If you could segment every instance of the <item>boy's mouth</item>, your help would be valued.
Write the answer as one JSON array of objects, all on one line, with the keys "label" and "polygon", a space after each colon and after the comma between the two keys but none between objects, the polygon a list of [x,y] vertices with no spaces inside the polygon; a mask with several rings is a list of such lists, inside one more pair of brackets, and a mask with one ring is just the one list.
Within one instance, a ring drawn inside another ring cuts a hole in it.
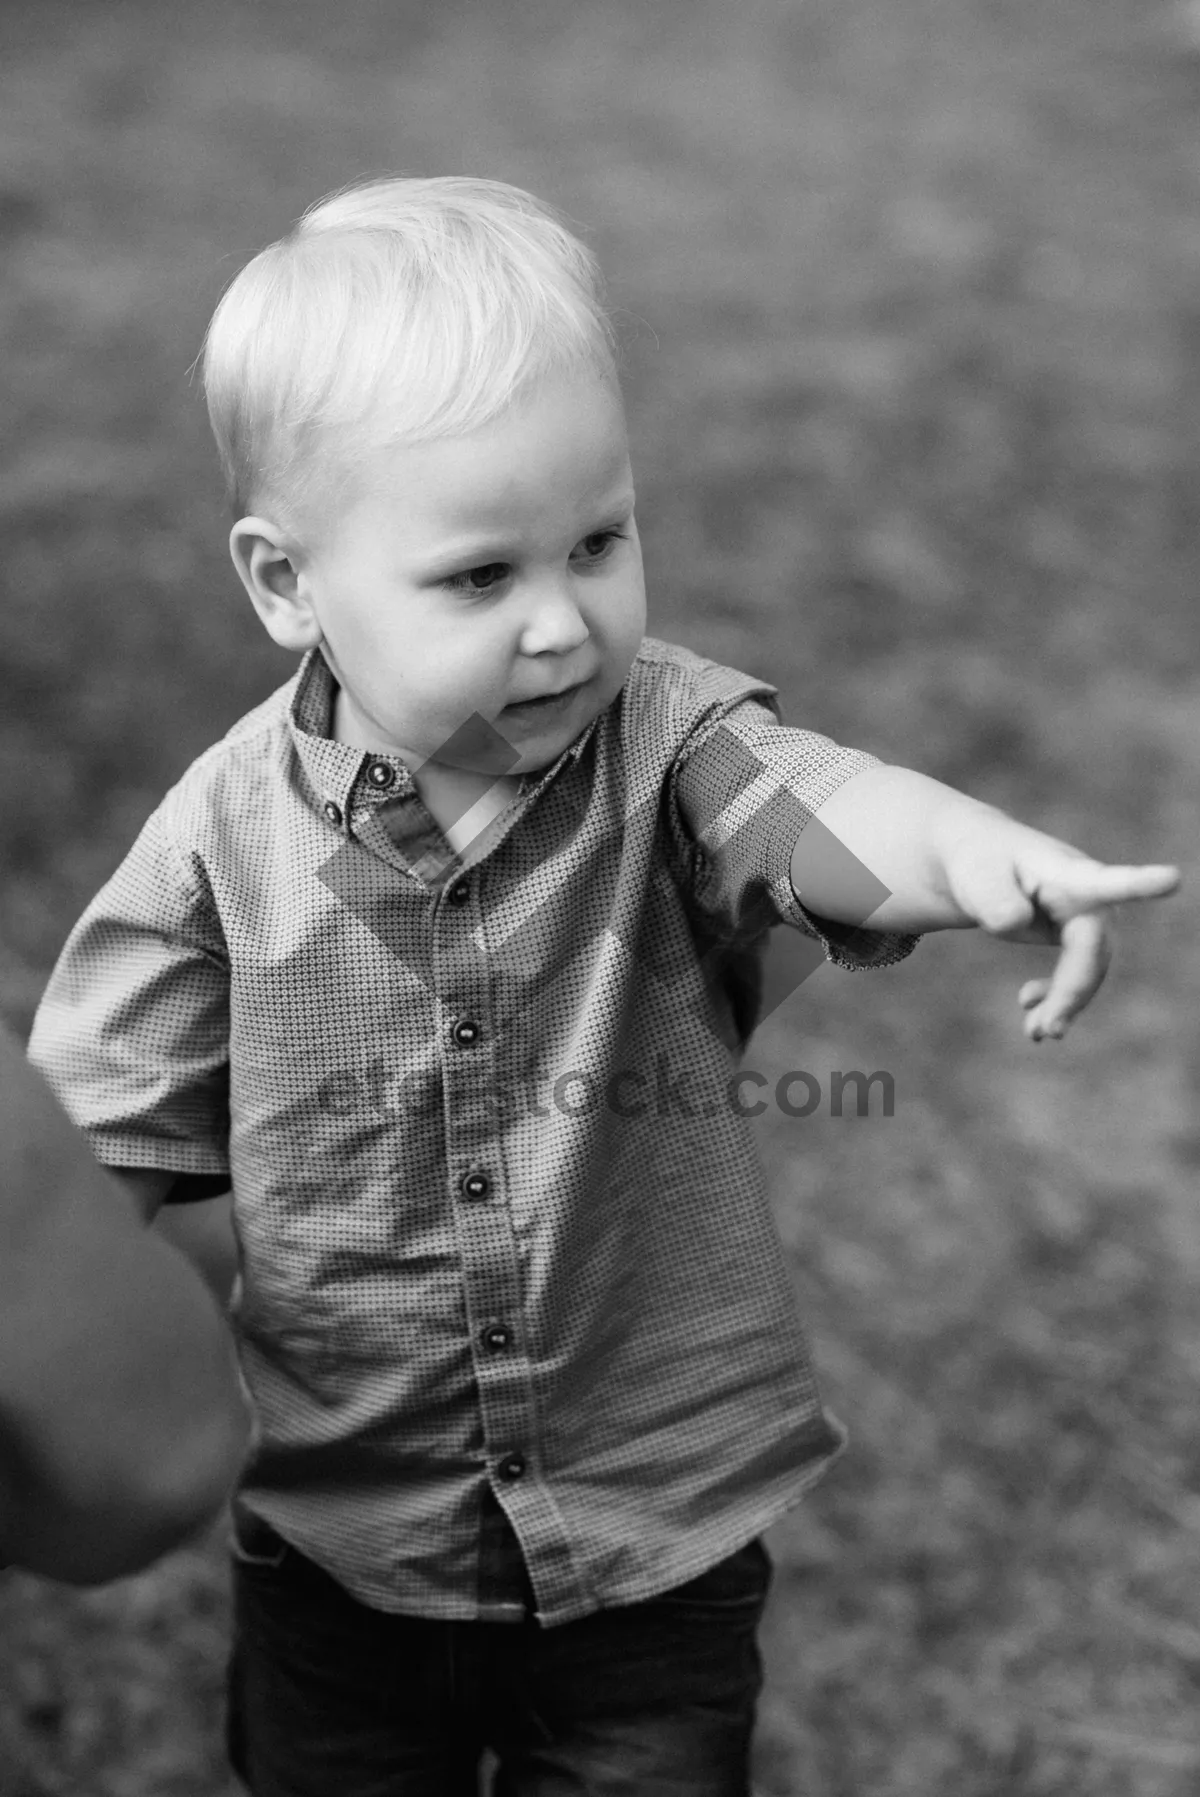
[{"label": "boy's mouth", "polygon": [[583,681],[550,694],[519,702],[510,703],[504,707],[502,715],[516,717],[550,716],[566,710],[587,683]]}]

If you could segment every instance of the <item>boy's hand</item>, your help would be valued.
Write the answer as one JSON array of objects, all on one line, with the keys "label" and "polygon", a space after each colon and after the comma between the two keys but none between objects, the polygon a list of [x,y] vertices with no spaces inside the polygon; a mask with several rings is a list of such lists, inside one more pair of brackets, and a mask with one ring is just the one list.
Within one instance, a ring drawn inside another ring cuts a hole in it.
[{"label": "boy's hand", "polygon": [[[1111,957],[1110,910],[1122,902],[1162,897],[1176,890],[1182,877],[1176,866],[1107,866],[1066,844],[917,771],[880,763],[848,778],[828,797],[794,842],[790,871],[793,892],[816,916],[884,932],[921,935],[933,930],[978,927],[1009,941],[1057,946],[1062,950],[1051,978],[1026,982],[1019,994],[1029,1038],[1059,1037],[1102,983]],[[866,917],[864,897],[877,901]]]},{"label": "boy's hand", "polygon": [[1062,1037],[1070,1020],[1085,1007],[1104,979],[1111,957],[1111,911],[1122,902],[1163,897],[1179,888],[1181,871],[1170,865],[1119,866],[1102,864],[1071,846],[984,807],[991,815],[974,817],[942,849],[941,867],[949,896],[966,917],[990,933],[1008,941],[1058,946],[1062,949],[1051,977],[1027,981],[1018,996],[1026,1013],[1025,1032],[1031,1040]]}]

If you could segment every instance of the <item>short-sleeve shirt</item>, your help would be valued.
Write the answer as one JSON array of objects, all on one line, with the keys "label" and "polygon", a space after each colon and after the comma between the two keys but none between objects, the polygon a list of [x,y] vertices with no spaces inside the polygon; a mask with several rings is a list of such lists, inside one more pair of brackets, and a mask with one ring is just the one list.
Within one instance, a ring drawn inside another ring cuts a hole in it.
[{"label": "short-sleeve shirt", "polygon": [[897,963],[918,939],[821,921],[799,904],[788,876],[795,839],[827,797],[877,758],[781,723],[772,685],[647,637],[620,694],[548,768],[521,778],[510,804],[457,855],[421,800],[402,758],[347,746],[330,735],[336,685],[320,653],[189,768],[70,935],[36,1019],[30,1050],[103,1162],[229,1182],[240,1261],[231,1314],[260,1432],[241,1497],[361,1601],[387,1611],[454,1620],[511,1620],[511,1604],[479,1595],[480,1519],[485,1488],[500,1502],[519,1541],[545,1626],[646,1598],[696,1575],[770,1525],[812,1485],[843,1444],[844,1432],[822,1405],[744,1104],[734,1078],[761,1001],[762,954],[772,925],[793,925],[822,957],[852,969]]}]

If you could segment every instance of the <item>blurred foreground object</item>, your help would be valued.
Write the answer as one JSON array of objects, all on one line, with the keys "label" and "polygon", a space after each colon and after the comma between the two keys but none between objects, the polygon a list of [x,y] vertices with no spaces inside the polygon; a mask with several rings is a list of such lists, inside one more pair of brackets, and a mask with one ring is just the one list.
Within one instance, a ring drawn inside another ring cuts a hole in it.
[{"label": "blurred foreground object", "polygon": [[95,1584],[133,1573],[188,1539],[215,1517],[235,1481],[250,1442],[250,1418],[226,1324],[206,1286],[173,1246],[146,1229],[130,1196],[100,1168],[13,1037],[0,1027],[0,1561],[77,1584]]}]

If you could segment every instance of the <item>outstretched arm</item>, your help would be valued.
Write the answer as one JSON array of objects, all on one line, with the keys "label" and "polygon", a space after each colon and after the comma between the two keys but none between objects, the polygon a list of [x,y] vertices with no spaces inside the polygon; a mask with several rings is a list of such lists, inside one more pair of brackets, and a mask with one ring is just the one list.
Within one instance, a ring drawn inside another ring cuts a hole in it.
[{"label": "outstretched arm", "polygon": [[[251,1425],[225,1320],[202,1282],[175,1248],[144,1226],[142,1208],[100,1168],[14,1040],[0,1030],[0,1560],[74,1583],[91,1584],[132,1573],[187,1539],[215,1516],[235,1480],[247,1449]],[[151,1174],[145,1184],[148,1213],[172,1176]]]},{"label": "outstretched arm", "polygon": [[[1007,941],[1058,946],[1062,950],[1051,978],[1026,982],[1019,995],[1030,1038],[1061,1037],[1069,1020],[1086,1005],[1103,980],[1110,959],[1109,912],[1117,903],[1166,896],[1180,885],[1180,869],[1170,865],[1111,866],[920,773],[895,766],[877,766],[850,777],[828,798],[797,838],[791,860],[791,884],[805,907],[819,916],[880,931],[924,933],[940,929],[978,926]],[[867,917],[863,911],[864,869],[888,891]]]}]

